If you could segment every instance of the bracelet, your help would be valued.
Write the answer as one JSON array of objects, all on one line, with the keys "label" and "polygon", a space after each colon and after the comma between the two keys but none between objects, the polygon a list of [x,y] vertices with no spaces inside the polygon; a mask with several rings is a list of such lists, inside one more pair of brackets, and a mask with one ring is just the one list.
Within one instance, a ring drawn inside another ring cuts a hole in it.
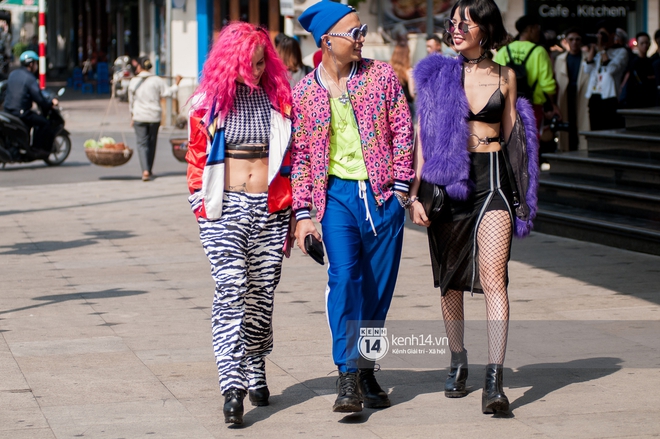
[{"label": "bracelet", "polygon": [[397,192],[395,190],[394,194],[402,208],[407,209],[416,201],[418,200],[418,197],[410,197],[406,195],[401,195]]}]

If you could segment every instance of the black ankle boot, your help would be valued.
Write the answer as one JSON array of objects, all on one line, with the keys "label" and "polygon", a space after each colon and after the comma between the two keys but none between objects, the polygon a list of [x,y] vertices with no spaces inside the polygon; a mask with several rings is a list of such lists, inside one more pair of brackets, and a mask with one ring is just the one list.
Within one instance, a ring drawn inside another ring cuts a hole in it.
[{"label": "black ankle boot", "polygon": [[451,367],[444,385],[445,396],[449,398],[456,398],[465,397],[468,393],[466,387],[466,383],[468,376],[468,369],[467,352],[465,349],[461,352],[451,352]]},{"label": "black ankle boot", "polygon": [[270,394],[268,386],[256,389],[249,389],[249,400],[253,406],[265,406],[269,405],[269,398]]},{"label": "black ankle boot", "polygon": [[237,389],[230,389],[224,394],[225,400],[223,411],[225,418],[225,423],[238,424],[242,424],[244,411],[243,400],[245,396],[245,391]]},{"label": "black ankle boot", "polygon": [[482,412],[485,414],[492,414],[496,412],[508,412],[509,408],[509,401],[503,391],[503,366],[500,364],[488,364],[486,367],[485,383],[482,395]]},{"label": "black ankle boot", "polygon": [[369,408],[386,408],[391,406],[391,403],[387,394],[379,385],[374,375],[374,369],[359,369],[359,382],[360,392],[363,398],[364,407]]},{"label": "black ankle boot", "polygon": [[358,372],[348,372],[344,373],[340,372],[337,382],[337,389],[338,395],[333,407],[333,412],[358,412],[362,411],[362,400],[358,384]]}]

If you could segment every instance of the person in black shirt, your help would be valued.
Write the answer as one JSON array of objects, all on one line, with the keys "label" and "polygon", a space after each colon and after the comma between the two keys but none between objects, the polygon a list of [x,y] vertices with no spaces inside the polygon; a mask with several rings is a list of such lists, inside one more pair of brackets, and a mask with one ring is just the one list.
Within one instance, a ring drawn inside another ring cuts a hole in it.
[{"label": "person in black shirt", "polygon": [[635,55],[630,64],[630,69],[626,74],[623,81],[623,108],[643,108],[655,106],[657,103],[657,97],[656,80],[653,66],[653,62],[647,55],[650,45],[650,36],[644,32],[639,32],[636,37],[638,50],[638,55]]},{"label": "person in black shirt", "polygon": [[[48,120],[42,115],[47,113],[54,106],[58,104],[58,99],[48,100],[41,94],[35,75],[38,69],[38,55],[33,51],[27,51],[20,55],[20,60],[22,67],[11,72],[8,78],[7,91],[4,106],[5,111],[19,118],[30,128],[34,127],[33,144],[31,154],[40,159],[47,158],[52,148],[55,134],[50,128]],[[31,110],[34,102],[43,110],[41,115]]]}]

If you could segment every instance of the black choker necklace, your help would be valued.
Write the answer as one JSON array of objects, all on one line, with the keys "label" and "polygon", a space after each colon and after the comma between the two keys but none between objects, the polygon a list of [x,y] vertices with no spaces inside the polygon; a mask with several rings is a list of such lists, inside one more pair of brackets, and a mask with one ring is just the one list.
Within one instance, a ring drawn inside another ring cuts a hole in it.
[{"label": "black choker necklace", "polygon": [[484,53],[479,57],[474,59],[470,59],[461,54],[462,59],[463,57],[464,62],[466,62],[469,64],[477,64],[482,61],[487,57],[487,53],[485,50]]}]

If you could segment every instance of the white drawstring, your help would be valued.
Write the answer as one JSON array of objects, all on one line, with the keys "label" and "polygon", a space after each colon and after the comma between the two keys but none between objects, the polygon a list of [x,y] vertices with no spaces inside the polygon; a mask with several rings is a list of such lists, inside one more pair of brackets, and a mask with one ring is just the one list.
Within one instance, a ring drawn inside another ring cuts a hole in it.
[{"label": "white drawstring", "polygon": [[359,198],[363,200],[365,205],[366,215],[366,220],[368,220],[370,224],[374,234],[374,236],[378,236],[370,213],[368,199],[366,192],[366,186],[365,181],[359,179],[358,183],[359,189]]}]

